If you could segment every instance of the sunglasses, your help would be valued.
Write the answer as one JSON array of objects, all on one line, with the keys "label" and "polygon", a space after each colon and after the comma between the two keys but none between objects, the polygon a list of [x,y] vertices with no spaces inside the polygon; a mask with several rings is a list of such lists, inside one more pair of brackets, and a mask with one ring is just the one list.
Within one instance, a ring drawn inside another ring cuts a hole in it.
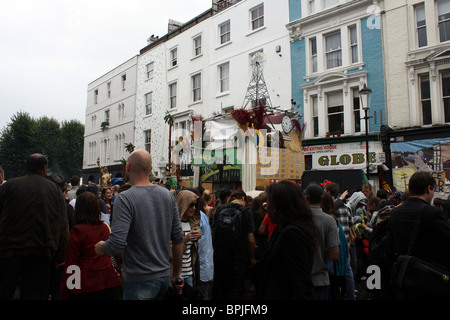
[{"label": "sunglasses", "polygon": [[191,203],[189,206],[189,208],[191,208],[198,205],[196,204],[198,203]]}]

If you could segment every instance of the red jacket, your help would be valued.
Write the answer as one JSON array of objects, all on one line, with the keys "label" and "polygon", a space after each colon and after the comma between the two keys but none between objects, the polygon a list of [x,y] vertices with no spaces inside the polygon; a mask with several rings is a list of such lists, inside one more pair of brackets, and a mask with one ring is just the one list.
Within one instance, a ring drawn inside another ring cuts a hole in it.
[{"label": "red jacket", "polygon": [[[68,244],[60,293],[60,299],[65,300],[72,294],[76,294],[94,292],[110,288],[117,287],[123,285],[112,264],[110,256],[106,255],[98,256],[95,251],[95,244],[101,241],[106,241],[110,235],[110,230],[108,225],[102,223],[97,225],[89,224],[79,224],[74,226],[71,231]],[[67,269],[73,265],[78,266],[80,271],[80,289],[73,288],[75,272]],[[72,288],[68,289],[67,281]]]}]

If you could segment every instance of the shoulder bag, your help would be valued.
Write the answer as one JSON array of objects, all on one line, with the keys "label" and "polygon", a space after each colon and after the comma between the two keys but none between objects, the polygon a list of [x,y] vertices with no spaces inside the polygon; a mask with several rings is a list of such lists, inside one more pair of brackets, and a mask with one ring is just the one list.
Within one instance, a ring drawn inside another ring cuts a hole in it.
[{"label": "shoulder bag", "polygon": [[420,227],[424,205],[415,220],[413,231],[408,250],[408,254],[398,256],[397,260],[392,267],[391,280],[393,287],[399,289],[400,291],[409,293],[413,295],[418,294],[421,296],[432,298],[437,297],[445,299],[450,299],[450,270],[441,265],[418,258],[414,255],[414,251],[419,228]]}]

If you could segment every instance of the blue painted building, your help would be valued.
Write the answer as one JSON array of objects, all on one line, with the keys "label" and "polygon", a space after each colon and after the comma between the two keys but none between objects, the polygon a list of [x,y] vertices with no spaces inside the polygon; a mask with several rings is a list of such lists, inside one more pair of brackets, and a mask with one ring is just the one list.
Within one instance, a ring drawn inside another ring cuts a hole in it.
[{"label": "blue painted building", "polygon": [[[302,120],[306,124],[304,139],[306,167],[311,169],[350,168],[348,169],[365,168],[365,161],[351,161],[353,152],[364,152],[366,131],[363,109],[359,100],[359,92],[365,84],[372,90],[372,103],[368,113],[370,117],[368,127],[371,170],[371,174],[377,172],[377,166],[384,162],[383,146],[378,140],[381,125],[386,125],[385,96],[383,60],[382,34],[379,16],[380,8],[370,0],[290,0],[290,22],[287,26],[290,33],[291,47],[292,83],[292,97],[296,104],[297,111],[303,116]],[[335,145],[334,149],[329,151],[330,157],[325,161],[307,146]],[[331,157],[333,150],[338,160],[342,154],[349,154],[351,158],[343,157],[341,162],[332,164]]]}]

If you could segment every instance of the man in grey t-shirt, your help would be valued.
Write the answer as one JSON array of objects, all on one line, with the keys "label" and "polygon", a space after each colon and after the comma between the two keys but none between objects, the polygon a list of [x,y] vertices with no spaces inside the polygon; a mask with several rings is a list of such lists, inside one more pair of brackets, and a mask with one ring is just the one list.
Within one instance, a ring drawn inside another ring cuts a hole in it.
[{"label": "man in grey t-shirt", "polygon": [[323,195],[323,189],[320,185],[312,183],[305,189],[304,193],[312,211],[313,218],[319,229],[319,237],[318,246],[314,254],[313,260],[312,277],[312,281],[315,288],[315,294],[317,299],[321,299],[328,300],[330,282],[327,264],[329,259],[336,262],[339,258],[339,239],[338,226],[335,219],[330,215],[324,212],[321,208],[321,202]]},{"label": "man in grey t-shirt", "polygon": [[[179,219],[178,211],[175,198],[167,189],[150,183],[148,176],[151,170],[151,156],[147,151],[140,149],[133,152],[128,159],[127,166],[127,173],[132,184],[131,188],[118,194],[115,199],[111,235],[107,241],[101,241],[96,244],[96,252],[100,255],[105,253],[111,256],[123,253],[123,266],[124,292],[123,296],[125,300],[140,300],[161,299],[167,290],[170,281],[174,284],[177,279],[183,280],[181,276],[181,271],[183,247],[183,234]],[[172,279],[170,279],[170,242],[172,242],[173,268]]]}]

